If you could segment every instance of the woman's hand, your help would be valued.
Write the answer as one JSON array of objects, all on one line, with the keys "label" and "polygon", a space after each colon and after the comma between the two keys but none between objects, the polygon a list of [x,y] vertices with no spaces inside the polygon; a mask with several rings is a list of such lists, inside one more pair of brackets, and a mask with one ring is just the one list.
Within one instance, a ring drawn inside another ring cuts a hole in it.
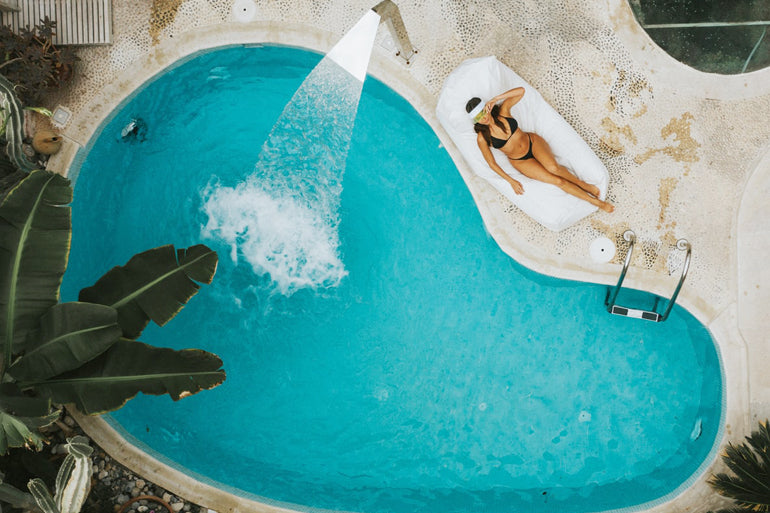
[{"label": "woman's hand", "polygon": [[492,109],[496,104],[497,103],[495,99],[490,99],[485,105],[485,111],[490,114]]},{"label": "woman's hand", "polygon": [[516,180],[510,178],[509,182],[513,189],[515,193],[519,195],[523,194],[524,190],[522,185],[521,184],[521,183]]}]

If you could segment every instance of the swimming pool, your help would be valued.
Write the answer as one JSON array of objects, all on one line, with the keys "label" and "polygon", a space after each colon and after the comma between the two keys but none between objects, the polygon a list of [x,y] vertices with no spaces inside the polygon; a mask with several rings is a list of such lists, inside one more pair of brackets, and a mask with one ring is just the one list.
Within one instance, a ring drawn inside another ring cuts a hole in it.
[{"label": "swimming pool", "polygon": [[[263,275],[247,249],[252,225],[237,227],[231,244],[207,231],[207,205],[216,190],[233,189],[252,175],[263,142],[291,96],[321,56],[287,47],[228,48],[202,53],[157,78],[131,98],[102,126],[77,174],[73,220],[73,248],[63,290],[65,299],[138,251],[170,242],[181,247],[204,241],[221,255],[217,277],[165,329],[147,329],[141,340],[161,346],[202,348],[221,355],[229,377],[222,386],[176,403],[161,397],[138,397],[112,416],[127,433],[188,470],[269,501],[305,507],[367,512],[536,511],[584,512],[620,508],[656,501],[685,485],[711,459],[722,421],[722,381],[719,356],[707,330],[682,308],[676,307],[666,323],[657,324],[607,315],[602,306],[607,287],[553,279],[528,271],[504,254],[486,233],[473,201],[439,139],[408,103],[376,80],[366,79],[339,200],[339,282],[280,289],[278,276]],[[256,199],[248,190],[223,202],[236,214]],[[132,119],[141,119],[145,127],[138,137],[125,139],[120,134]]]}]

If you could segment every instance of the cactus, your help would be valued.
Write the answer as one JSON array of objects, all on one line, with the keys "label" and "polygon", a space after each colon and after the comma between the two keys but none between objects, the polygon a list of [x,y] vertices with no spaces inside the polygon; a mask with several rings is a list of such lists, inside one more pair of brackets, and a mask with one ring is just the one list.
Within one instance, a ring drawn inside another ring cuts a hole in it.
[{"label": "cactus", "polygon": [[7,79],[0,75],[0,115],[3,119],[0,123],[0,135],[6,139],[7,143],[6,151],[12,163],[19,169],[26,172],[30,172],[37,167],[26,158],[22,150],[23,128],[24,122],[22,108],[12,84]]},{"label": "cactus", "polygon": [[77,436],[68,439],[65,447],[68,453],[57,474],[55,496],[52,497],[50,492],[41,479],[37,478],[30,480],[28,487],[38,506],[45,513],[78,513],[90,491],[90,484],[93,468],[90,456],[93,450],[88,443],[88,439],[82,436]]},{"label": "cactus", "polygon": [[16,508],[22,509],[26,511],[37,511],[38,509],[36,502],[31,495],[20,490],[6,483],[2,483],[2,475],[0,472],[0,503],[3,502],[7,503]]}]

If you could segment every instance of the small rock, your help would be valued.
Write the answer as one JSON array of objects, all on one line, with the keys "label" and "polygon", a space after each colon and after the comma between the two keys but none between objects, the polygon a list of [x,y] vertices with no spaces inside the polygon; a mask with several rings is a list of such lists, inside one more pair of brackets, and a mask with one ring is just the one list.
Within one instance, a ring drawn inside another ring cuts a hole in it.
[{"label": "small rock", "polygon": [[137,497],[140,495],[141,491],[138,487],[134,487],[131,492],[131,496],[132,498]]},{"label": "small rock", "polygon": [[149,507],[145,505],[141,505],[137,508],[137,512],[142,513],[144,513],[148,511],[149,509]]},{"label": "small rock", "polygon": [[130,492],[131,491],[132,491],[135,486],[135,484],[133,480],[129,480],[131,481],[127,481],[125,485],[125,490]]},{"label": "small rock", "polygon": [[137,479],[135,483],[135,486],[140,489],[142,489],[145,487],[146,483],[145,481],[141,479]]},{"label": "small rock", "polygon": [[178,512],[182,510],[185,504],[182,502],[179,502],[171,504],[171,507],[173,511]]},{"label": "small rock", "polygon": [[164,493],[162,496],[162,500],[167,503],[169,503],[170,502],[172,497],[171,494],[167,493]]},{"label": "small rock", "polygon": [[117,501],[115,501],[119,504],[122,504],[128,501],[130,497],[129,496],[124,494],[120,494],[119,496],[118,494]]},{"label": "small rock", "polygon": [[101,470],[98,474],[98,479],[100,480],[104,480],[109,474],[107,471],[103,470]]},{"label": "small rock", "polygon": [[183,511],[188,512],[192,509],[191,508],[190,504],[185,504],[183,508]]},{"label": "small rock", "polygon": [[64,418],[64,422],[67,426],[72,427],[76,426],[75,425],[75,422],[73,418],[69,416],[65,416]]}]

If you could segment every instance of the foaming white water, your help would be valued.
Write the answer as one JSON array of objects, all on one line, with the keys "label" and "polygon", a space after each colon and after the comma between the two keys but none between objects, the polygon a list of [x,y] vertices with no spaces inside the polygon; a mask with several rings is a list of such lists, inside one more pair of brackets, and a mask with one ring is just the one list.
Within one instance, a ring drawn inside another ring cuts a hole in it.
[{"label": "foaming white water", "polygon": [[234,187],[210,187],[203,192],[207,198],[204,207],[208,220],[202,231],[205,237],[218,239],[230,245],[232,261],[237,262],[240,256],[246,260],[257,274],[269,274],[281,293],[287,295],[300,288],[309,287],[335,287],[347,273],[338,253],[339,242],[336,229],[315,209],[310,208],[292,195],[262,189],[261,184],[250,181]]},{"label": "foaming white water", "polygon": [[263,146],[253,173],[245,182],[233,187],[222,187],[217,184],[209,184],[202,194],[204,211],[209,220],[202,228],[202,237],[221,240],[230,246],[230,254],[234,261],[246,259],[258,275],[268,274],[280,294],[289,295],[301,288],[331,287],[338,285],[347,273],[340,257],[338,229],[340,200],[344,170],[362,86],[362,82],[325,57],[306,79],[286,106]]}]

